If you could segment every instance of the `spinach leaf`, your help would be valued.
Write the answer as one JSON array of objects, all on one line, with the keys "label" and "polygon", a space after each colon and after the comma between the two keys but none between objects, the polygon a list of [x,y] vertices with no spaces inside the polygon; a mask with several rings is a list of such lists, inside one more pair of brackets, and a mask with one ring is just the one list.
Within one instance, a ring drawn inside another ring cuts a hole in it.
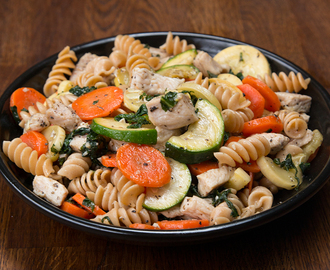
[{"label": "spinach leaf", "polygon": [[150,122],[148,116],[148,110],[145,104],[142,104],[136,113],[122,114],[117,115],[114,119],[117,121],[120,121],[121,119],[125,119],[126,122],[131,124],[127,127],[130,128],[141,128],[142,126],[143,125],[150,124]]},{"label": "spinach leaf", "polygon": [[165,95],[161,97],[161,101],[160,102],[163,110],[166,111],[170,110],[172,108],[178,103],[177,96],[177,92],[172,92],[170,91],[165,94]]},{"label": "spinach leaf", "polygon": [[293,164],[292,155],[290,154],[288,154],[285,159],[285,160],[281,162],[278,158],[276,158],[273,160],[275,164],[279,166],[287,171],[291,170],[289,169],[294,169],[295,171],[295,179],[296,179],[298,183],[296,189],[297,189],[300,184],[300,180],[298,176],[297,178],[298,171],[294,163]]},{"label": "spinach leaf", "polygon": [[75,86],[68,91],[74,95],[79,97],[80,96],[96,89],[97,88],[93,86],[91,87],[83,87]]}]

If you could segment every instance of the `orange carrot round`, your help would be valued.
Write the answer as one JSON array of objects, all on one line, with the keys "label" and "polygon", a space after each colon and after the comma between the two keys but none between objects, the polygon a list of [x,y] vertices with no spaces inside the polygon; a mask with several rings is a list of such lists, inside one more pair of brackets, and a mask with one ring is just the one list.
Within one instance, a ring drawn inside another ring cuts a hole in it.
[{"label": "orange carrot round", "polygon": [[87,211],[69,202],[65,201],[61,206],[60,208],[64,211],[78,217],[89,219],[94,217],[96,216]]},{"label": "orange carrot round", "polygon": [[48,150],[48,142],[46,138],[42,133],[35,131],[29,131],[20,136],[20,139],[30,147],[38,152],[38,156],[43,155],[41,154],[46,154]]},{"label": "orange carrot round", "polygon": [[242,85],[238,85],[237,87],[243,92],[245,96],[251,103],[252,104],[248,107],[253,111],[254,115],[254,118],[258,118],[262,116],[264,109],[265,105],[265,101],[264,97],[260,94],[260,92],[250,85],[248,84],[244,84]]},{"label": "orange carrot round", "polygon": [[187,164],[188,167],[191,173],[191,174],[196,176],[205,172],[211,169],[215,169],[219,168],[219,166],[218,162],[214,161],[206,161],[196,164]]},{"label": "orange carrot round", "polygon": [[101,88],[87,93],[81,96],[72,103],[72,107],[80,118],[83,120],[91,120],[98,117],[104,117],[110,115],[114,111],[119,108],[123,100],[123,92],[120,88],[112,86],[108,86],[110,87]]},{"label": "orange carrot round", "polygon": [[35,89],[26,87],[21,87],[23,88],[19,88],[13,92],[10,98],[10,106],[11,108],[15,106],[16,106],[18,115],[21,120],[20,112],[24,109],[28,110],[29,106],[34,106],[37,110],[36,103],[38,102],[43,103],[46,101],[46,97],[36,90]]},{"label": "orange carrot round", "polygon": [[279,110],[281,106],[279,99],[277,96],[265,83],[258,79],[249,75],[242,80],[243,85],[244,84],[248,84],[250,85],[258,91],[263,96],[265,100],[265,103],[264,108],[268,110],[274,112]]},{"label": "orange carrot round", "polygon": [[268,116],[252,120],[244,123],[242,134],[247,137],[253,134],[259,133],[270,132],[280,133],[283,129],[283,124],[279,118],[273,115],[269,115],[271,116]]},{"label": "orange carrot round", "polygon": [[130,225],[129,224],[129,228],[142,229],[157,230],[158,230],[160,229],[151,225],[139,223],[135,223]]},{"label": "orange carrot round", "polygon": [[114,153],[110,153],[101,157],[101,162],[103,166],[108,167],[117,167],[116,156],[116,154]]},{"label": "orange carrot round", "polygon": [[187,229],[191,229],[196,228],[209,226],[209,220],[205,219],[201,219],[203,220],[174,220],[168,221],[166,220],[157,222],[157,223],[162,230],[172,230]]},{"label": "orange carrot round", "polygon": [[161,152],[154,148],[150,146],[146,145],[140,145],[133,143],[129,143],[122,146],[118,149],[116,157],[117,165],[121,172],[129,179],[139,185],[147,187],[160,187],[170,182],[171,176],[171,168],[168,162]]},{"label": "orange carrot round", "polygon": [[260,172],[260,169],[255,160],[251,160],[248,162],[243,161],[243,163],[237,163],[236,165],[244,170],[248,172],[253,173]]}]

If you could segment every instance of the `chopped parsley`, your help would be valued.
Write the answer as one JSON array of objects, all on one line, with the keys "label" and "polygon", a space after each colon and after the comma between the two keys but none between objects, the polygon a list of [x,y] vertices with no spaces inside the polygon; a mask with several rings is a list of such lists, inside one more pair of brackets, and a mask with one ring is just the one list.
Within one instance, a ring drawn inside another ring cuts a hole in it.
[{"label": "chopped parsley", "polygon": [[95,203],[88,198],[86,196],[82,203],[82,205],[87,207],[91,209],[92,213],[94,211],[95,207]]},{"label": "chopped parsley", "polygon": [[225,201],[229,209],[231,209],[231,215],[232,217],[236,217],[239,216],[237,210],[233,204],[228,198],[228,194],[231,193],[231,189],[227,189],[220,192],[217,189],[215,193],[216,195],[214,199],[213,204],[215,207],[219,205],[221,203]]},{"label": "chopped parsley", "polygon": [[288,171],[292,169],[295,170],[295,178],[297,181],[297,188],[300,184],[300,180],[298,176],[297,177],[298,171],[298,170],[294,163],[293,164],[292,155],[290,154],[288,154],[285,159],[285,160],[281,162],[278,158],[276,158],[273,160],[275,164],[279,166],[281,168],[286,169],[284,170]]},{"label": "chopped parsley", "polygon": [[91,87],[83,87],[75,86],[69,90],[69,92],[78,97],[82,95],[92,91],[96,89],[97,88],[93,86]]},{"label": "chopped parsley", "polygon": [[177,96],[177,92],[168,91],[164,96],[162,96],[160,101],[162,109],[165,111],[167,111],[173,108],[178,102]]},{"label": "chopped parsley", "polygon": [[101,219],[101,223],[105,223],[104,222],[106,219],[109,223],[109,224],[113,225],[112,221],[111,220],[108,216],[106,216]]},{"label": "chopped parsley", "polygon": [[235,75],[237,77],[241,80],[245,79],[244,78],[243,73],[242,72],[236,73],[238,74],[233,73],[233,72],[230,68],[229,74]]},{"label": "chopped parsley", "polygon": [[99,101],[100,100],[95,100],[94,102],[93,100],[93,105],[97,104]]},{"label": "chopped parsley", "polygon": [[243,57],[243,53],[241,51],[239,57],[239,62],[243,62],[244,61]]},{"label": "chopped parsley", "polygon": [[142,104],[136,113],[122,114],[117,115],[114,119],[117,121],[123,120],[124,118],[127,123],[131,123],[130,124],[128,127],[129,128],[141,128],[143,124],[144,125],[150,124],[150,122],[148,116],[148,110],[145,104]]},{"label": "chopped parsley", "polygon": [[141,94],[139,98],[140,100],[145,99],[143,100],[149,101],[153,99],[155,97],[159,95],[151,96],[153,95],[149,95],[145,93],[144,93],[142,94]]}]

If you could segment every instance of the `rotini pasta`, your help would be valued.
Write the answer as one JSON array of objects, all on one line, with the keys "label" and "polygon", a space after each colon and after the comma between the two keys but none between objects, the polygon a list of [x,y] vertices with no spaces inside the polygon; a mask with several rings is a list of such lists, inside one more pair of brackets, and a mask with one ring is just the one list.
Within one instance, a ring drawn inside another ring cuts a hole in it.
[{"label": "rotini pasta", "polygon": [[225,127],[225,131],[232,133],[238,133],[242,132],[243,128],[245,122],[252,120],[254,116],[254,114],[251,109],[247,108],[243,108],[245,109],[240,109],[236,111],[230,109],[226,109],[222,111],[222,115],[224,122]]},{"label": "rotini pasta", "polygon": [[177,36],[176,35],[173,39],[173,35],[172,32],[169,32],[167,36],[166,41],[160,48],[164,50],[170,55],[176,55],[187,50],[196,48],[194,47],[196,46],[192,44],[188,44],[186,40],[179,40],[181,39]]},{"label": "rotini pasta", "polygon": [[72,72],[70,70],[75,68],[75,64],[73,62],[77,62],[77,58],[74,51],[70,50],[70,46],[66,46],[58,55],[58,58],[50,73],[46,82],[43,89],[45,95],[48,97],[55,93],[56,92],[58,87],[61,82],[67,79],[66,76],[71,76]]},{"label": "rotini pasta", "polygon": [[3,141],[3,150],[5,154],[11,161],[15,163],[17,167],[21,168],[27,172],[33,175],[41,175],[48,176],[55,171],[53,167],[53,162],[43,154],[38,157],[38,154],[36,150],[34,150],[25,143],[24,144],[20,138],[16,138],[11,141]]},{"label": "rotini pasta", "polygon": [[284,131],[287,136],[294,139],[298,139],[304,137],[307,131],[308,127],[307,122],[302,118],[298,112],[291,111],[287,110],[281,110],[275,113],[275,115],[277,115],[282,122],[284,126]]},{"label": "rotini pasta", "polygon": [[74,179],[74,178],[82,176],[84,173],[88,171],[91,165],[91,161],[89,157],[83,157],[81,153],[72,153],[63,164],[61,168],[58,172],[59,175],[66,177],[69,179]]},{"label": "rotini pasta", "polygon": [[291,93],[293,92],[297,93],[304,89],[306,90],[310,82],[310,78],[304,79],[301,73],[299,73],[295,74],[292,70],[287,76],[284,72],[280,72],[277,76],[277,74],[273,72],[271,77],[269,74],[265,74],[264,78],[264,82],[275,92],[279,92],[277,91],[283,92],[287,91]]},{"label": "rotini pasta", "polygon": [[234,167],[236,166],[236,162],[243,163],[243,161],[248,162],[251,160],[257,160],[259,157],[268,155],[270,151],[270,145],[268,140],[260,134],[256,134],[249,137],[245,139],[242,139],[237,142],[232,142],[227,145],[229,146],[222,146],[218,152],[214,153],[214,155],[217,159],[220,165],[225,164]]}]

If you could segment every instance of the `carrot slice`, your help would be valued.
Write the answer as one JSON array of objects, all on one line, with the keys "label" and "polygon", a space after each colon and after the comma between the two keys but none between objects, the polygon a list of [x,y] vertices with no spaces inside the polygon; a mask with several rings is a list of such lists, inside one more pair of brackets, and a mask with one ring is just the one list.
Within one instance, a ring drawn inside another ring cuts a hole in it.
[{"label": "carrot slice", "polygon": [[236,142],[242,139],[245,139],[243,137],[237,136],[230,136],[229,138],[224,145],[225,146],[226,146],[231,142]]},{"label": "carrot slice", "polygon": [[154,230],[158,230],[160,229],[151,225],[138,223],[134,223],[134,224],[129,225],[129,228],[144,229]]},{"label": "carrot slice", "polygon": [[101,157],[101,162],[103,166],[108,167],[117,167],[116,156],[116,154],[114,153],[110,153]]},{"label": "carrot slice", "polygon": [[38,156],[43,155],[41,154],[46,154],[48,150],[48,142],[46,138],[42,133],[35,131],[29,131],[20,136],[20,139],[30,147],[38,152]]},{"label": "carrot slice", "polygon": [[110,87],[101,88],[87,93],[81,96],[72,103],[72,107],[80,118],[83,120],[91,120],[98,117],[104,117],[110,115],[114,111],[119,108],[123,100],[123,92],[120,88],[112,86],[108,86]]},{"label": "carrot slice", "polygon": [[95,215],[73,204],[69,202],[65,201],[61,206],[60,208],[64,211],[78,217],[89,219],[90,219],[96,216]]},{"label": "carrot slice", "polygon": [[121,172],[129,179],[139,185],[147,187],[160,187],[170,182],[171,176],[171,168],[168,162],[161,152],[154,148],[150,146],[146,145],[140,145],[133,143],[129,143],[122,146],[118,149],[116,157],[117,165]]},{"label": "carrot slice", "polygon": [[46,97],[36,90],[32,88],[24,87],[20,88],[19,88],[13,92],[10,98],[10,107],[13,113],[13,108],[16,107],[17,112],[19,119],[22,119],[20,115],[20,112],[24,109],[28,110],[29,106],[34,106],[37,110],[36,106],[37,102],[43,103],[46,101]]},{"label": "carrot slice", "polygon": [[212,169],[216,169],[220,167],[219,166],[218,162],[212,161],[206,161],[196,164],[187,164],[188,167],[191,173],[191,174],[196,176],[205,172]]},{"label": "carrot slice", "polygon": [[248,172],[257,173],[255,172],[260,172],[260,169],[255,160],[250,160],[249,162],[245,162],[245,161],[242,163],[236,163],[236,166],[239,167]]},{"label": "carrot slice", "polygon": [[242,85],[238,85],[237,87],[243,92],[245,96],[251,103],[252,104],[248,107],[253,111],[254,115],[254,118],[258,118],[262,116],[264,109],[265,105],[265,101],[264,97],[260,94],[260,92],[250,85],[248,84],[244,84]]},{"label": "carrot slice", "polygon": [[250,194],[253,187],[254,175],[254,173],[252,172],[249,173],[251,179],[249,183],[248,184],[249,194]]},{"label": "carrot slice", "polygon": [[255,88],[264,98],[265,100],[265,106],[264,104],[265,109],[274,112],[279,110],[281,106],[279,99],[277,96],[265,83],[258,79],[249,75],[242,80],[243,85],[244,84],[248,84]]},{"label": "carrot slice", "polygon": [[209,226],[209,220],[205,219],[201,219],[203,220],[174,220],[168,221],[166,220],[158,222],[157,223],[162,230],[170,230],[189,229],[203,227]]},{"label": "carrot slice", "polygon": [[268,116],[252,120],[244,123],[243,129],[242,131],[243,135],[247,137],[253,134],[267,132],[273,132],[278,133],[282,131],[283,129],[283,124],[279,118],[273,115],[269,115],[271,116]]},{"label": "carrot slice", "polygon": [[81,194],[80,193],[76,193],[72,198],[72,199],[84,208],[91,213],[92,213],[95,215],[104,215],[106,212],[102,210],[99,206],[95,205],[94,202],[93,202]]}]

